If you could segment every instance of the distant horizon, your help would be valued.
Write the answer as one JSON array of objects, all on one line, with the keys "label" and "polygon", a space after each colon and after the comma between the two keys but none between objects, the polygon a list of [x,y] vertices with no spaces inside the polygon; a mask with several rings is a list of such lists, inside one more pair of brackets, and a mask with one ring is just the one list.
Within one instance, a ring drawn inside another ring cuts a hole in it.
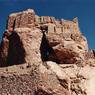
[{"label": "distant horizon", "polygon": [[78,17],[79,22],[79,26],[80,30],[87,39],[88,40],[88,44],[90,49],[95,49],[94,41],[95,39],[94,34],[95,36],[95,15],[94,11],[95,7],[95,1],[93,0],[83,0],[85,1],[79,0],[81,1],[77,0],[51,0],[53,1],[49,0],[28,0],[30,1],[24,0],[0,0],[0,21],[1,19],[0,24],[0,40],[2,37],[2,35],[6,27],[6,24],[7,18],[10,13],[19,12],[30,8],[34,10],[37,15],[42,16],[52,16],[58,19],[62,19],[61,18],[68,20],[73,20],[73,18]]}]

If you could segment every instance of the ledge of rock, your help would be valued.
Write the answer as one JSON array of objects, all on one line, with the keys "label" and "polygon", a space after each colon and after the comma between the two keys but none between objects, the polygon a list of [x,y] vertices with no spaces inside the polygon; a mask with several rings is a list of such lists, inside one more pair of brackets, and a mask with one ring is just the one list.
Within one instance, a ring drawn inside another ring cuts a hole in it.
[{"label": "ledge of rock", "polygon": [[78,21],[77,17],[76,19],[75,17],[72,21],[68,20],[60,19],[62,20],[57,20],[53,17],[47,16],[37,16],[33,9],[28,9],[26,10],[21,12],[15,13],[10,14],[7,21],[6,28],[5,32],[4,32],[0,46],[0,95],[53,95],[94,95],[95,93],[95,88],[94,84],[95,80],[94,75],[95,77],[94,71],[95,73],[95,51],[91,50],[89,50],[86,37],[83,36],[79,28]]}]

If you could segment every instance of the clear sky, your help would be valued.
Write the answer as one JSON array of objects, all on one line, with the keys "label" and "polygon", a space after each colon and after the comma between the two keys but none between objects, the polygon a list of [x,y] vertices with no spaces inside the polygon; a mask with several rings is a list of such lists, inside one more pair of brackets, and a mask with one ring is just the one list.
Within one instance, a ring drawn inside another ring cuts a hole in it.
[{"label": "clear sky", "polygon": [[36,14],[44,16],[53,16],[59,19],[62,18],[71,20],[75,17],[78,17],[79,21],[79,24],[81,32],[87,37],[89,46],[90,48],[95,49],[95,0],[0,0],[0,40],[2,36],[3,31],[4,32],[6,24],[6,21],[9,14],[13,12],[16,12],[28,9],[29,8],[31,8],[35,10]]}]

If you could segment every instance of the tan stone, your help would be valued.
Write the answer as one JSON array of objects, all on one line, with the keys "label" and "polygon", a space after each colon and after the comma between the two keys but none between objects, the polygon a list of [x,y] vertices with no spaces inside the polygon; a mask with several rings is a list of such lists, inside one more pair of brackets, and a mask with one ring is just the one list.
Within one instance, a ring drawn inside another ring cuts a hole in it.
[{"label": "tan stone", "polygon": [[62,24],[60,25],[64,25],[64,19],[61,19],[60,23]]},{"label": "tan stone", "polygon": [[44,17],[42,15],[40,18],[40,23],[43,24],[44,22]]},{"label": "tan stone", "polygon": [[42,23],[47,24],[45,23],[50,23],[51,21],[50,17],[46,16],[44,16],[40,19],[42,19]]},{"label": "tan stone", "polygon": [[48,33],[55,33],[55,29],[54,31],[55,25],[53,24],[48,24]]},{"label": "tan stone", "polygon": [[73,22],[72,21],[64,20],[64,32],[72,32],[73,30]]},{"label": "tan stone", "polygon": [[50,17],[51,21],[51,23],[55,23],[55,17]]},{"label": "tan stone", "polygon": [[40,17],[36,15],[35,16],[35,23],[38,24],[40,23]]},{"label": "tan stone", "polygon": [[15,21],[17,14],[11,14],[8,19],[7,28],[7,29],[11,27],[14,27]]},{"label": "tan stone", "polygon": [[63,25],[61,28],[62,32],[65,32],[64,27]]},{"label": "tan stone", "polygon": [[23,13],[21,16],[20,23],[20,27],[26,27],[26,26],[28,23],[28,17],[26,13]]},{"label": "tan stone", "polygon": [[29,13],[23,12],[21,16],[20,23],[20,27],[27,27],[27,24],[34,24],[34,22],[35,14],[33,13],[27,12]]},{"label": "tan stone", "polygon": [[60,34],[62,33],[62,28],[60,27],[55,27],[55,33]]},{"label": "tan stone", "polygon": [[63,32],[63,38],[67,41],[71,40],[71,32],[67,31],[69,32]]},{"label": "tan stone", "polygon": [[28,24],[34,24],[35,18],[35,12],[33,11],[34,12],[30,12],[32,11],[28,12]]},{"label": "tan stone", "polygon": [[15,24],[15,28],[19,28],[20,26],[21,16],[22,14],[21,13],[17,15],[16,18]]},{"label": "tan stone", "polygon": [[11,27],[14,28],[23,27],[27,27],[27,24],[34,24],[35,16],[35,12],[33,10],[29,9],[27,10],[22,12],[16,13],[11,14],[8,19],[8,23],[7,28]]},{"label": "tan stone", "polygon": [[73,32],[75,32],[76,34],[76,32],[79,33],[80,33],[80,31],[78,25],[78,18],[77,17],[73,19],[73,23],[74,21],[73,26]]}]

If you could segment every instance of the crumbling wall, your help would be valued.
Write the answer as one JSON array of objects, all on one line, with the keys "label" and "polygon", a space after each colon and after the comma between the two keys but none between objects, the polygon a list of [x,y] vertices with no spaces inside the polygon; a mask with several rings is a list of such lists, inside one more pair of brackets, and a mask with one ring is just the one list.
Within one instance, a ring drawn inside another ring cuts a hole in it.
[{"label": "crumbling wall", "polygon": [[27,27],[31,25],[31,27],[33,27],[35,18],[35,14],[34,10],[30,9],[29,9],[26,11],[15,13],[13,13],[9,15],[7,25],[7,29],[11,27],[14,28]]},{"label": "crumbling wall", "polygon": [[48,27],[49,32],[51,29],[51,33],[53,31],[59,34],[63,32],[69,32],[80,33],[79,27],[78,24],[78,19],[76,18],[73,19],[73,21],[61,19],[62,20],[57,20],[53,17],[45,16],[39,16],[35,15],[35,14],[34,10],[30,9],[27,10],[22,12],[14,13],[10,14],[8,18],[7,27],[7,29],[11,27],[14,29],[15,28],[19,28],[30,27],[28,28],[39,27],[41,25],[45,25],[45,23]]}]

